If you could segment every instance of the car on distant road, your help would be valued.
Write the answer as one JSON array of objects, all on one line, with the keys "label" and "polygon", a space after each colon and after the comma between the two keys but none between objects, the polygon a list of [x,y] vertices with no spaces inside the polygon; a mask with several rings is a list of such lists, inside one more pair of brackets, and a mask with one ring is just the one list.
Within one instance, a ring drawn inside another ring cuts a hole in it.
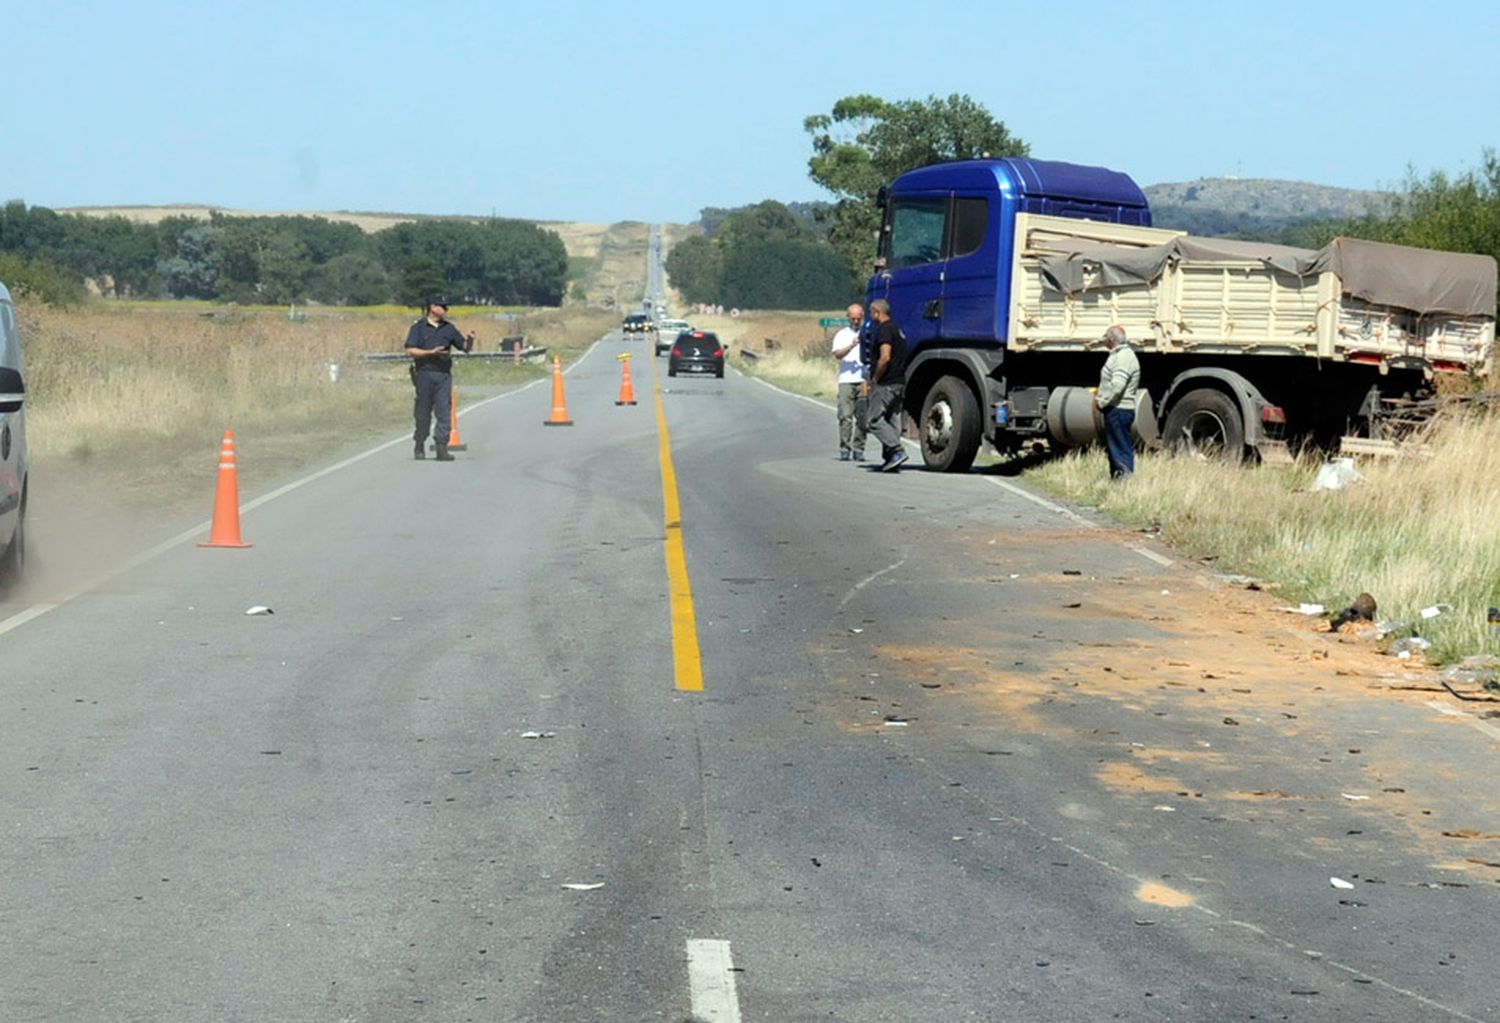
[{"label": "car on distant road", "polygon": [[658,336],[655,346],[655,355],[659,356],[668,351],[678,336],[684,332],[692,332],[693,328],[687,321],[678,319],[663,319],[658,326]]},{"label": "car on distant road", "polygon": [[717,336],[710,332],[693,331],[681,333],[673,343],[669,353],[668,376],[673,377],[681,373],[711,373],[721,379],[724,375],[725,351]]},{"label": "car on distant road", "polygon": [[0,584],[15,582],[23,573],[25,562],[25,521],[28,499],[28,467],[25,422],[25,390],[21,359],[20,338],[11,297],[5,286],[0,283]]},{"label": "car on distant road", "polygon": [[636,333],[645,333],[656,329],[650,316],[643,313],[633,313],[625,317],[622,326],[623,332],[627,334]]}]

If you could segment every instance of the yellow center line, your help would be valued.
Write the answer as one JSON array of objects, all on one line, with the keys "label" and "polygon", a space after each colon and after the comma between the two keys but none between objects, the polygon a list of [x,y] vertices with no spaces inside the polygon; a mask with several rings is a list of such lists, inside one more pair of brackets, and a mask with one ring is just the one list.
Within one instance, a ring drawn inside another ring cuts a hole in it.
[{"label": "yellow center line", "polygon": [[696,692],[703,691],[702,668],[695,613],[685,556],[679,499],[658,372],[653,359],[652,374],[655,410],[659,436],[659,457],[663,494],[665,529],[665,558],[669,593],[675,684],[678,690]]}]

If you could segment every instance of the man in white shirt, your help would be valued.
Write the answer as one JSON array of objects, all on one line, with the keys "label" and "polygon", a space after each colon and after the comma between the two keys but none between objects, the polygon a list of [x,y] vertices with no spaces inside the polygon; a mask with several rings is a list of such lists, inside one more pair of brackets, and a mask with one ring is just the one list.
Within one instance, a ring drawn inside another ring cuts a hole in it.
[{"label": "man in white shirt", "polygon": [[841,328],[835,335],[832,342],[832,354],[839,364],[837,409],[840,445],[839,461],[863,461],[866,436],[866,414],[868,389],[865,368],[860,357],[860,334],[864,316],[863,307],[858,304],[851,304],[847,311],[849,326]]}]

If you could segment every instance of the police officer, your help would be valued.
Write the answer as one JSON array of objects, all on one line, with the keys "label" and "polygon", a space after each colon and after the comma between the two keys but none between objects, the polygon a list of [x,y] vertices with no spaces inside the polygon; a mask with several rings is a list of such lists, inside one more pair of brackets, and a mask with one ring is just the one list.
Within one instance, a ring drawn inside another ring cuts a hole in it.
[{"label": "police officer", "polygon": [[424,459],[426,443],[435,413],[436,427],[433,433],[436,449],[436,461],[454,461],[447,447],[451,425],[452,365],[451,350],[469,352],[476,336],[472,330],[465,336],[447,319],[448,301],[443,295],[433,295],[427,301],[427,313],[410,327],[405,344],[405,352],[413,361],[411,373],[415,388],[414,419],[414,459]]}]

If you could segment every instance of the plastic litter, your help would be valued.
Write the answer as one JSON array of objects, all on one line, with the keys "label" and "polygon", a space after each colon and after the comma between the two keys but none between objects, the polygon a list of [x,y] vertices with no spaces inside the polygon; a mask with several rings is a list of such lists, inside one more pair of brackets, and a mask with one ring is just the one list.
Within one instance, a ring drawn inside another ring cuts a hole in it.
[{"label": "plastic litter", "polygon": [[526,731],[521,733],[520,737],[523,739],[550,739],[556,736],[556,732],[546,731]]},{"label": "plastic litter", "polygon": [[1410,636],[1395,641],[1386,649],[1388,654],[1404,660],[1409,659],[1415,654],[1420,654],[1431,648],[1431,642],[1421,636]]},{"label": "plastic litter", "polygon": [[1352,890],[1355,886],[1350,882],[1338,877],[1330,877],[1329,881],[1332,887],[1339,889]]},{"label": "plastic litter", "polygon": [[248,616],[255,616],[274,615],[274,610],[269,607],[261,605],[256,605],[247,609],[244,613]]},{"label": "plastic litter", "polygon": [[1452,605],[1445,603],[1440,603],[1421,609],[1420,614],[1421,618],[1425,620],[1430,620],[1435,618],[1447,611],[1453,610]]},{"label": "plastic litter", "polygon": [[604,887],[604,882],[597,883],[562,883],[560,887],[566,890],[583,892],[597,890]]},{"label": "plastic litter", "polygon": [[1353,801],[1367,801],[1373,798],[1367,795],[1345,793],[1340,793],[1343,798]]},{"label": "plastic litter", "polygon": [[1340,458],[1326,463],[1319,468],[1311,488],[1312,492],[1327,491],[1339,491],[1353,483],[1368,483],[1367,479],[1356,470],[1353,458]]},{"label": "plastic litter", "polygon": [[1494,681],[1500,668],[1500,659],[1493,655],[1481,654],[1467,657],[1461,661],[1444,669],[1441,674],[1444,679],[1453,683],[1483,686]]},{"label": "plastic litter", "polygon": [[1285,610],[1300,614],[1307,616],[1312,616],[1324,614],[1326,609],[1322,603],[1300,603],[1296,608],[1286,608]]}]

